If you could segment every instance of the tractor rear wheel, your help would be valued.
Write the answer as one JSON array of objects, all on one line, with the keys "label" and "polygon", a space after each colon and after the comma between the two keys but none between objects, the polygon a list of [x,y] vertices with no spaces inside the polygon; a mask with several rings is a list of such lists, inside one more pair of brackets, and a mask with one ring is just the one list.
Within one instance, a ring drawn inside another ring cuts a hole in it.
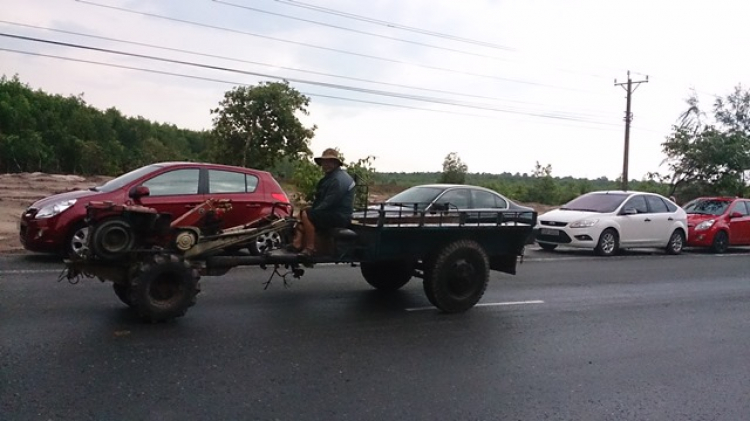
[{"label": "tractor rear wheel", "polygon": [[117,283],[113,283],[113,289],[116,295],[122,302],[130,307],[133,307],[133,303],[131,299],[130,292],[131,294],[131,289],[129,285]]}]

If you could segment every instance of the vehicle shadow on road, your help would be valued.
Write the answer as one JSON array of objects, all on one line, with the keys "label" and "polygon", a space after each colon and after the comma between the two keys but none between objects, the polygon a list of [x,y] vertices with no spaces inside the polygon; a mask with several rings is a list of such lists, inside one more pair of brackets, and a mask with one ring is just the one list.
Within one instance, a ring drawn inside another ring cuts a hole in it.
[{"label": "vehicle shadow on road", "polygon": [[61,256],[53,254],[34,254],[31,253],[27,254],[20,255],[22,261],[30,263],[40,263],[44,264],[51,263],[63,263],[63,259]]},{"label": "vehicle shadow on road", "polygon": [[425,306],[430,305],[424,296],[421,289],[417,289],[407,288],[407,289],[389,292],[374,290],[363,291],[357,293],[357,297],[353,300],[351,310],[364,315],[376,313],[383,315],[388,315],[390,314],[402,316],[406,308]]},{"label": "vehicle shadow on road", "polygon": [[725,255],[750,254],[750,248],[746,247],[729,247],[724,253],[720,254],[715,253],[711,249],[707,248],[687,248],[683,251],[690,254],[701,255],[712,255],[719,256],[723,254]]},{"label": "vehicle shadow on road", "polygon": [[[532,248],[527,248],[526,255],[528,257],[540,258],[553,257],[588,257],[605,258],[598,255],[593,250],[573,248],[564,248],[560,247],[552,251],[546,251],[540,248],[530,247]],[[663,250],[653,249],[624,249],[617,252],[616,256],[638,256],[661,255],[666,253]]]},{"label": "vehicle shadow on road", "polygon": [[[533,258],[573,257],[587,257],[600,258],[593,250],[572,248],[566,248],[560,247],[552,251],[546,251],[540,248],[534,247],[529,247],[526,251],[526,257]],[[616,256],[622,257],[635,256],[655,256],[666,255],[665,251],[658,249],[624,249],[617,252]],[[718,255],[707,248],[685,248],[682,253],[690,255]],[[750,254],[750,247],[731,247],[723,254],[727,255],[746,254]]]}]

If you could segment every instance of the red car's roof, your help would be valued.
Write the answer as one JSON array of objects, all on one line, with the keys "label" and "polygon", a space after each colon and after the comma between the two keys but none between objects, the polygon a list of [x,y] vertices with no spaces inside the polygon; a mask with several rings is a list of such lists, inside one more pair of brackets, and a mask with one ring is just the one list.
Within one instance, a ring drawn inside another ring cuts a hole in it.
[{"label": "red car's roof", "polygon": [[739,200],[743,198],[740,198],[736,197],[718,196],[708,196],[704,197],[699,197],[692,200],[710,200],[729,201]]},{"label": "red car's roof", "polygon": [[167,162],[158,162],[151,165],[155,165],[164,167],[187,166],[202,166],[208,168],[221,169],[246,170],[257,172],[268,173],[267,171],[260,170],[252,168],[220,164],[200,162],[180,161],[171,161]]}]

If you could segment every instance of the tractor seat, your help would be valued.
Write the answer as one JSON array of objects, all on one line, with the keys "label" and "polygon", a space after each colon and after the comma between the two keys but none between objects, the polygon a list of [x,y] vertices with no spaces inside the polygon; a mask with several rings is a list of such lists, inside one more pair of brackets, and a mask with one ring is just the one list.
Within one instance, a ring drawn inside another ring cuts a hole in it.
[{"label": "tractor seat", "polygon": [[348,228],[335,228],[331,230],[331,236],[335,239],[341,241],[354,241],[357,237],[357,233],[352,230]]}]

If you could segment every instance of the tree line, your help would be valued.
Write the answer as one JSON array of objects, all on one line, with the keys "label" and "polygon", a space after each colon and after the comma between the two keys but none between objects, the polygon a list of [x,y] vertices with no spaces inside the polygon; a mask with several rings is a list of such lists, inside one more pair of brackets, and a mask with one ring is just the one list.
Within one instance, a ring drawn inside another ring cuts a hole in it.
[{"label": "tree line", "polygon": [[[81,95],[64,97],[32,89],[17,77],[0,78],[0,173],[26,172],[66,173],[86,175],[117,175],[154,162],[179,160],[212,162],[250,167],[269,171],[284,182],[294,185],[306,198],[310,197],[322,172],[314,163],[309,145],[317,126],[305,127],[296,116],[308,113],[309,99],[285,82],[266,82],[251,86],[238,86],[226,92],[216,108],[210,110],[213,120],[212,130],[194,131],[137,117],[127,117],[113,107],[102,111],[87,104]],[[746,195],[750,165],[750,93],[739,86],[727,97],[717,97],[712,107],[713,115],[708,117],[695,95],[689,96],[687,110],[681,115],[662,144],[667,169],[665,173],[650,173],[642,180],[629,181],[632,189],[676,196],[684,202],[698,195]],[[619,181],[603,177],[595,180],[552,176],[552,166],[538,163],[528,173],[503,174],[470,173],[468,167],[455,152],[447,154],[443,164],[443,171],[415,173],[382,173],[376,171],[373,156],[348,163],[348,169],[362,185],[380,185],[393,191],[415,185],[439,182],[480,185],[497,191],[518,201],[558,205],[589,191],[619,189]],[[357,204],[363,204],[368,198],[359,195]]]},{"label": "tree line", "polygon": [[81,96],[69,96],[51,95],[39,90],[34,90],[22,83],[17,76],[10,78],[3,76],[0,80],[0,173],[28,172],[64,173],[88,175],[116,175],[156,161],[175,160],[198,160],[207,158],[206,153],[209,142],[209,133],[181,129],[173,125],[155,123],[141,117],[127,117],[113,107],[102,111],[87,104]]},{"label": "tree line", "polygon": [[[395,172],[378,172],[373,175],[373,183],[392,191],[415,185],[442,182],[482,186],[498,192],[516,201],[524,203],[537,203],[551,205],[559,205],[587,192],[601,190],[618,190],[620,186],[620,179],[611,180],[606,177],[591,179],[568,177],[556,177],[552,175],[552,168],[551,164],[541,165],[538,161],[529,173],[513,173],[505,172],[498,174],[468,172],[468,165],[460,164],[466,167],[464,172],[456,171],[454,165],[444,166],[444,172],[419,172],[415,173]],[[670,185],[653,180],[631,180],[630,185],[633,190],[652,192],[667,195]],[[453,158],[460,159],[456,153],[450,153],[445,160]]]}]

